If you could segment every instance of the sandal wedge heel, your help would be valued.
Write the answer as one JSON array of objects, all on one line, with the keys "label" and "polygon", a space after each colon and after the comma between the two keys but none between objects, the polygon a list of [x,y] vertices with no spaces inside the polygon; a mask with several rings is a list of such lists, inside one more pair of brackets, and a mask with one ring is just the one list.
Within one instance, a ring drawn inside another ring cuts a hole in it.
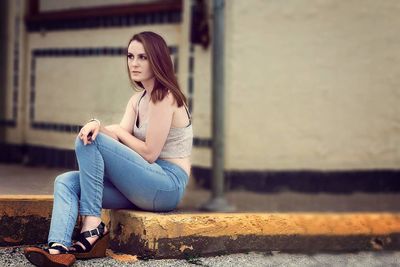
[{"label": "sandal wedge heel", "polygon": [[[76,244],[72,246],[76,250],[70,250],[70,253],[74,255],[78,259],[83,259],[100,258],[106,256],[106,249],[108,248],[110,239],[110,232],[104,233],[105,226],[102,221],[96,229],[80,233],[78,237],[78,241],[84,245],[85,249],[83,249],[80,245]],[[99,236],[99,238],[92,244],[89,243],[86,238],[93,236]]]},{"label": "sandal wedge heel", "polygon": [[60,246],[50,246],[51,249],[55,249],[61,252],[58,254],[50,254],[48,249],[44,249],[37,247],[28,247],[24,249],[25,256],[33,265],[41,267],[69,267],[73,265],[76,261],[76,257]]}]

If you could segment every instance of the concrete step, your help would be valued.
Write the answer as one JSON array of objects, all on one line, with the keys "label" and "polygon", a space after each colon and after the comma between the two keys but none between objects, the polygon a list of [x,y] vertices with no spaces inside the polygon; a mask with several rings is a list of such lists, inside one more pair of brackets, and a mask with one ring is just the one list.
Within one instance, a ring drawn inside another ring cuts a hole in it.
[{"label": "concrete step", "polygon": [[[309,253],[327,251],[335,252],[365,250],[400,250],[400,213],[392,212],[327,212],[249,213],[199,213],[179,211],[168,213],[157,213],[122,210],[103,210],[102,214],[103,220],[109,224],[111,231],[111,241],[110,246],[112,250],[140,256],[144,258],[182,258],[253,251],[280,251]],[[2,195],[0,199],[0,246],[46,243],[50,222],[53,197],[49,195]]]},{"label": "concrete step", "polygon": [[181,258],[254,251],[280,251],[309,253],[327,251],[333,252],[363,250],[400,249],[400,214],[384,213],[182,213],[157,214],[145,212],[114,211],[108,211],[113,233],[112,237],[111,248],[123,252],[151,258]]}]

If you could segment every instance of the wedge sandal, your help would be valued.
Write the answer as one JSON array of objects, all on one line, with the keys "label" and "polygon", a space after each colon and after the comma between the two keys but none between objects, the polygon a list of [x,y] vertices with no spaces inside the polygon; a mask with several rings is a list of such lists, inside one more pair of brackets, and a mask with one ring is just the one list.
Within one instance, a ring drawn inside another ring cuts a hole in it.
[{"label": "wedge sandal", "polygon": [[[64,247],[60,246],[51,246],[50,242],[50,247],[46,249],[44,249],[37,247],[28,247],[24,249],[25,256],[33,265],[43,267],[68,267],[73,265],[76,261],[76,257],[68,252]],[[57,249],[61,253],[57,254],[50,254],[49,249]]]},{"label": "wedge sandal", "polygon": [[[72,246],[75,250],[70,250],[69,252],[74,255],[78,259],[87,259],[105,257],[106,255],[106,249],[108,248],[110,239],[110,232],[104,233],[105,229],[105,225],[102,221],[97,228],[92,230],[83,232],[79,234],[77,241],[78,241],[84,245],[85,249],[80,246],[81,245],[76,244]],[[92,244],[89,243],[86,238],[94,236],[99,236],[99,238]]]}]

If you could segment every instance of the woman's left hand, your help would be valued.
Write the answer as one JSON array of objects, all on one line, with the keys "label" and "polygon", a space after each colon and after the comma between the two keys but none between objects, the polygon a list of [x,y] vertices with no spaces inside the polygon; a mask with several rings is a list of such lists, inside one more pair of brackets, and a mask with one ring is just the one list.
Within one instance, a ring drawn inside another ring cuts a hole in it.
[{"label": "woman's left hand", "polygon": [[92,122],[88,122],[85,126],[83,126],[78,135],[79,138],[83,141],[84,145],[91,144],[93,140],[95,140],[96,137],[100,130],[100,126],[98,122],[94,121],[90,121]]}]

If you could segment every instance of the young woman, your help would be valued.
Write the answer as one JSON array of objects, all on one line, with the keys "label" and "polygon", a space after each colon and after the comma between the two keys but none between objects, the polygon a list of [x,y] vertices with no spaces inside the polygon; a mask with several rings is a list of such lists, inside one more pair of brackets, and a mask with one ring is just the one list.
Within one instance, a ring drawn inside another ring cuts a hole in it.
[{"label": "young woman", "polygon": [[[30,247],[25,249],[26,258],[36,266],[71,266],[76,259],[102,257],[108,245],[109,231],[100,218],[102,208],[115,209],[140,209],[150,211],[170,211],[176,207],[183,195],[189,178],[191,165],[190,160],[193,136],[191,118],[186,103],[186,99],[181,91],[174,73],[168,47],[162,37],[152,32],[141,32],[133,36],[129,42],[127,53],[127,65],[130,78],[134,86],[143,89],[131,97],[126,107],[125,113],[120,123],[104,127],[97,118],[90,120],[81,130],[75,142],[75,149],[80,171],[73,171],[62,174],[56,178],[54,188],[54,203],[48,240],[50,248],[44,249]],[[82,228],[78,239],[74,245],[70,239],[79,214],[82,218]]]}]

